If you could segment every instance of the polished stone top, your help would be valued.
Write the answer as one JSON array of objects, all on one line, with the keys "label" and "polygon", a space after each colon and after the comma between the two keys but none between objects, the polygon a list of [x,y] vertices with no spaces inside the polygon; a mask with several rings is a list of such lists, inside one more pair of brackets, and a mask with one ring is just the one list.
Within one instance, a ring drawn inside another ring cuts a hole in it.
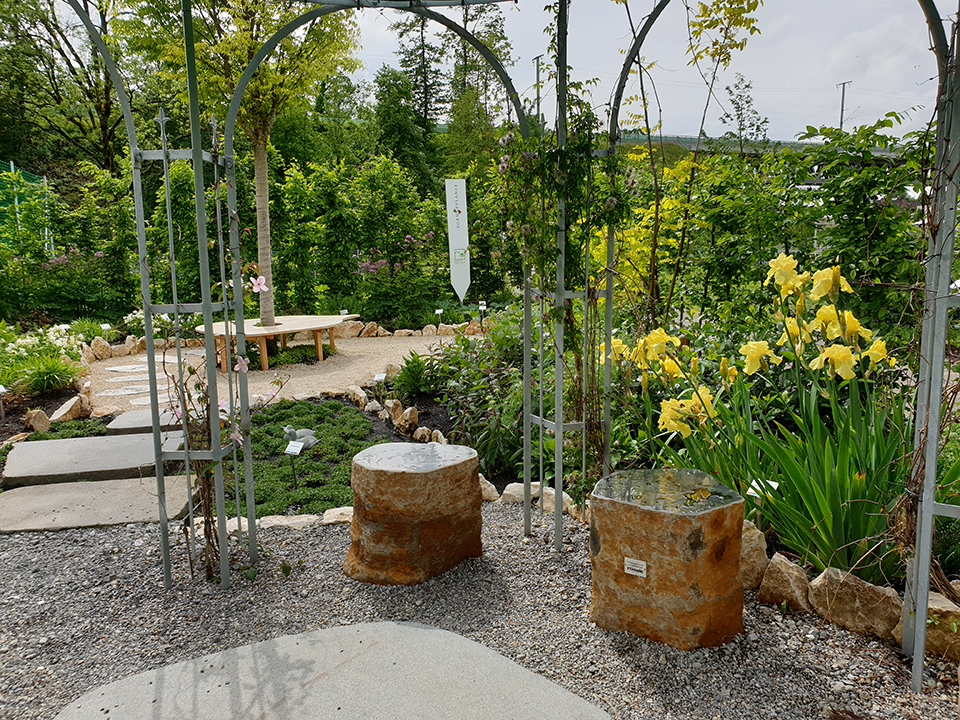
[{"label": "polished stone top", "polygon": [[476,450],[465,446],[433,443],[387,443],[372,446],[355,455],[353,461],[361,466],[374,470],[395,473],[427,473],[446,468],[477,457]]},{"label": "polished stone top", "polygon": [[742,501],[741,496],[706,473],[691,469],[620,470],[598,482],[592,494],[593,497],[614,500],[660,511],[683,514],[694,514]]}]

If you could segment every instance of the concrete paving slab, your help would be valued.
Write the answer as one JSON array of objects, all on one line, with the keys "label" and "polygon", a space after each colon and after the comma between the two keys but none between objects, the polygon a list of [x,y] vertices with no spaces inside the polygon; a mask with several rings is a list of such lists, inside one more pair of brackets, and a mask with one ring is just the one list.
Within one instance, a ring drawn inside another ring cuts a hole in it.
[{"label": "concrete paving slab", "polygon": [[[17,488],[0,493],[0,534],[19,532],[57,530],[72,528],[97,527],[130,523],[157,522],[159,517],[155,477],[148,476],[142,478],[89,482],[63,483]],[[165,477],[165,491],[168,517],[173,521],[187,515],[187,489],[186,476]]]},{"label": "concrete paving slab", "polygon": [[515,720],[611,720],[609,715],[581,698],[486,647],[450,632],[419,624],[387,622],[338,627],[289,636],[237,648],[136,675],[92,691],[66,707],[56,720],[90,720],[106,717],[181,720],[186,717],[207,720],[312,720],[323,717],[344,720],[485,720],[508,718]]},{"label": "concrete paving slab", "polygon": [[150,392],[150,385],[130,385],[124,387],[107,389],[96,394],[97,397],[104,397],[119,396],[141,394]]},{"label": "concrete paving slab", "polygon": [[[151,410],[134,410],[123,413],[108,424],[106,429],[108,435],[117,435],[139,433],[152,433],[152,419]],[[161,410],[160,416],[161,430],[168,430],[179,427],[180,424],[173,412]]]},{"label": "concrete paving slab", "polygon": [[148,373],[146,374],[121,374],[114,377],[110,377],[106,379],[106,382],[111,384],[118,383],[135,383],[143,381],[149,381],[152,376]]},{"label": "concrete paving slab", "polygon": [[[37,485],[85,480],[111,480],[153,475],[155,459],[152,433],[48,440],[17,443],[8,456],[2,477],[3,489],[30,485]],[[174,433],[165,440],[165,449],[176,450],[182,439]]]},{"label": "concrete paving slab", "polygon": [[107,367],[106,370],[112,372],[125,374],[134,373],[142,373],[144,369],[143,365],[121,365],[117,366]]}]

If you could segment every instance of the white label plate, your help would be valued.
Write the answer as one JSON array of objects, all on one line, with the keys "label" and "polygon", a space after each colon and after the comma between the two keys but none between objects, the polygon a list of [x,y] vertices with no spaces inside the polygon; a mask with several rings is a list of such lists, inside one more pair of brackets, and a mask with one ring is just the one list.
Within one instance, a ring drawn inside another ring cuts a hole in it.
[{"label": "white label plate", "polygon": [[624,573],[643,578],[647,576],[646,571],[647,569],[646,562],[640,560],[624,557]]},{"label": "white label plate", "polygon": [[302,441],[289,441],[288,445],[285,451],[285,454],[296,455],[298,456],[303,448],[304,444]]}]

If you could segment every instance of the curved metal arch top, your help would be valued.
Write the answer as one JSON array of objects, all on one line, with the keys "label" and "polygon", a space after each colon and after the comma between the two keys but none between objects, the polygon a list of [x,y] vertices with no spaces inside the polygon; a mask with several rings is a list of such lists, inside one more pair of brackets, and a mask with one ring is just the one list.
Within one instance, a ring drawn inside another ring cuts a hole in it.
[{"label": "curved metal arch top", "polygon": [[[470,32],[450,19],[421,6],[412,6],[408,3],[380,2],[376,0],[343,1],[331,0],[300,16],[281,28],[261,46],[245,69],[237,85],[229,107],[224,130],[224,151],[226,156],[231,157],[233,153],[233,138],[236,122],[243,96],[250,81],[262,63],[280,42],[302,26],[333,12],[349,9],[386,7],[409,12],[428,18],[445,26],[470,43],[493,68],[506,90],[517,113],[521,135],[526,138],[529,133],[528,125],[519,96],[504,66],[488,47]],[[442,5],[487,4],[490,0],[434,0],[431,4]],[[69,0],[72,4],[77,0]],[[497,2],[504,0],[491,0]]]}]

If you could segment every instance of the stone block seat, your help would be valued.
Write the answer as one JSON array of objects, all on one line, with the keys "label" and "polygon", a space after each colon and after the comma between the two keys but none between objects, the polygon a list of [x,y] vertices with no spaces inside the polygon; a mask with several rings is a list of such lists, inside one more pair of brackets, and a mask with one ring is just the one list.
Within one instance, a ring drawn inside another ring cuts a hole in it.
[{"label": "stone block seat", "polygon": [[617,472],[599,482],[591,495],[590,550],[592,569],[592,592],[590,619],[600,627],[616,631],[625,631],[685,650],[726,644],[743,631],[743,590],[738,579],[741,533],[744,514],[743,498],[708,475],[697,470],[638,470]]},{"label": "stone block seat", "polygon": [[372,446],[358,453],[353,459],[351,480],[354,496],[354,511],[351,527],[351,545],[344,563],[344,572],[355,580],[378,584],[413,585],[442,574],[467,558],[481,556],[481,492],[478,475],[478,459],[476,451],[468,447],[436,444],[390,443]]}]

